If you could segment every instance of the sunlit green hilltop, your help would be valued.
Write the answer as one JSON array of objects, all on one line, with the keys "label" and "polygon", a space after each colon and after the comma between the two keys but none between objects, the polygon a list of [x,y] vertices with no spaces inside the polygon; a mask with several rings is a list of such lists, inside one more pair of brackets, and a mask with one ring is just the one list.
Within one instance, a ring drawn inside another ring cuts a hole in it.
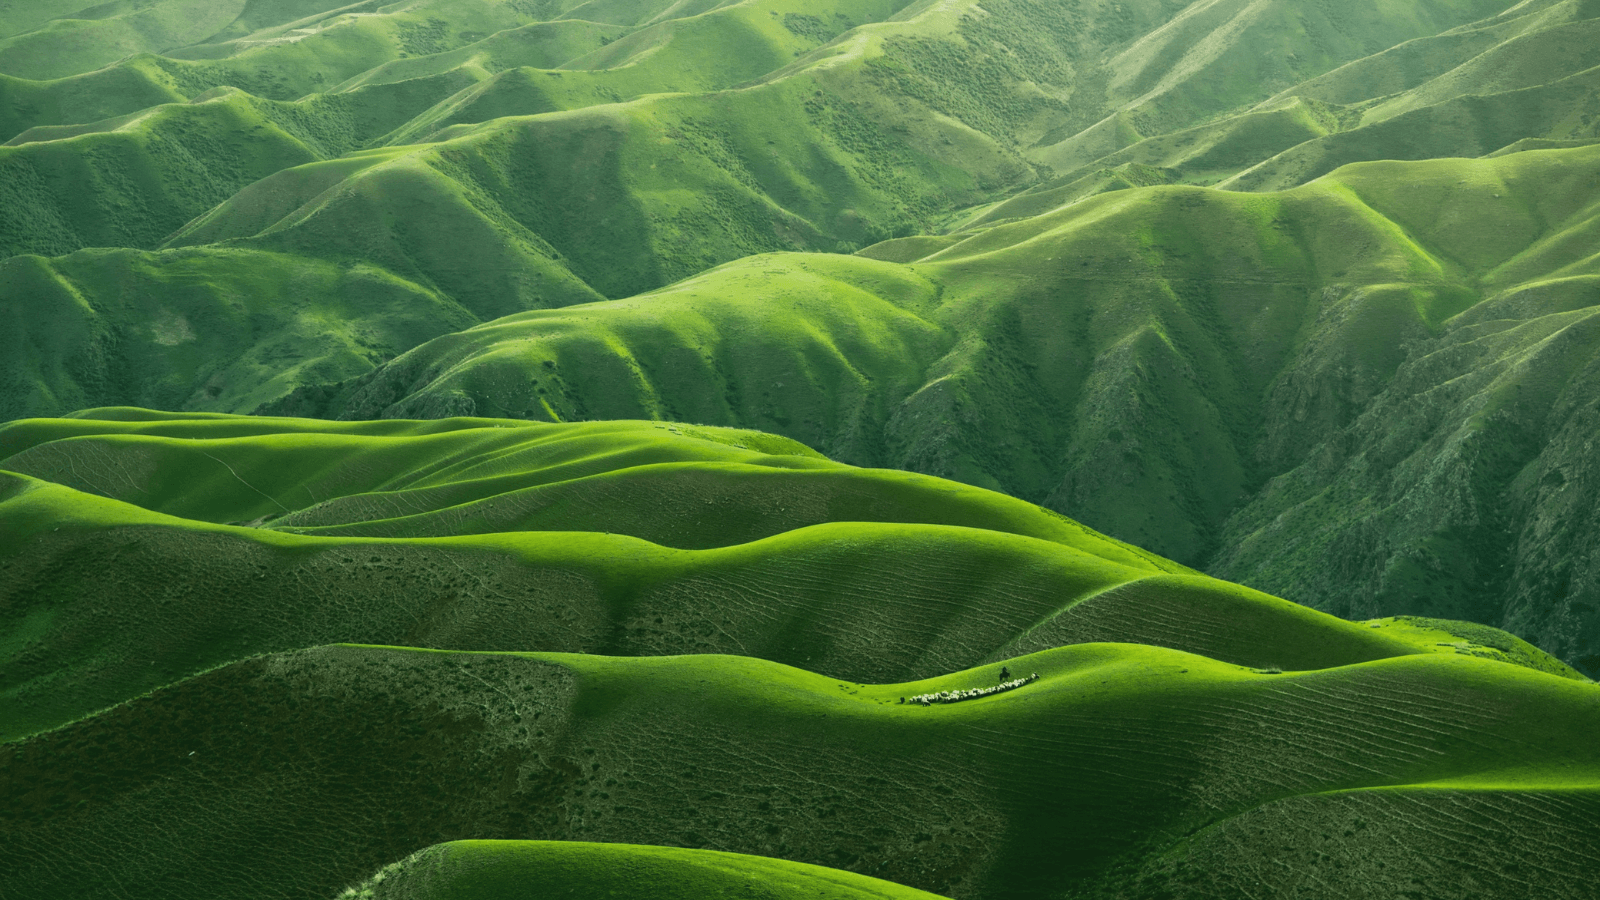
[{"label": "sunlit green hilltop", "polygon": [[805,900],[1593,897],[1600,848],[1600,491],[1600,325],[1600,2],[1586,0],[120,0],[0,0],[0,897],[370,900]]}]

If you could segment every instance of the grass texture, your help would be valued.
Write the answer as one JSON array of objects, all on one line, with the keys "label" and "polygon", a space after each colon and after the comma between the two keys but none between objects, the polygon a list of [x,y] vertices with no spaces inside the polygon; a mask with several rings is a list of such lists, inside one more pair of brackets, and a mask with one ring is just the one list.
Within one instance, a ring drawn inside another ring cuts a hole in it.
[{"label": "grass texture", "polygon": [[[1067,10],[1029,0],[940,4],[861,0],[707,3],[448,0],[354,7],[320,0],[210,4],[201,16],[184,0],[108,4],[78,19],[47,5],[5,12],[0,34],[0,233],[0,257],[35,255],[0,292],[7,330],[4,419],[113,404],[249,412],[303,387],[318,397],[427,340],[514,313],[636,295],[756,253],[880,247],[909,263],[987,226],[1035,218],[1101,193],[1197,182],[1256,190],[1292,188],[1352,160],[1487,155],[1508,147],[1578,146],[1593,137],[1591,11],[1584,3],[1378,2],[1306,13],[1293,3],[1084,3]],[[1056,489],[1049,462],[972,459],[975,449],[925,449],[909,465],[1042,499]],[[1193,564],[1211,557],[1224,498],[1180,518],[1184,536],[1102,518],[1091,502],[1071,512]],[[894,455],[862,455],[768,417],[729,422],[787,432],[854,461],[903,463]],[[174,331],[151,321],[221,320],[208,346],[171,349]],[[329,281],[379,282],[383,325]],[[260,310],[265,290],[305,309],[286,323],[274,310],[240,328],[240,308]],[[1313,293],[1348,283],[1335,269],[1291,273]],[[920,358],[897,378],[926,381]],[[528,398],[485,413],[521,415]],[[182,289],[162,273],[190,270]]]},{"label": "grass texture", "polygon": [[[311,2],[210,4],[197,16],[191,0],[117,4],[0,40],[0,135],[8,220],[0,221],[0,254],[55,254],[108,245],[153,250],[165,241],[286,240],[298,254],[357,256],[450,291],[506,291],[506,284],[445,284],[436,261],[381,251],[423,207],[459,205],[458,220],[429,230],[443,258],[499,243],[501,259],[476,259],[473,272],[561,267],[606,297],[628,296],[755,251],[838,249],[934,229],[953,210],[1032,187],[1029,204],[1165,180],[1248,178],[1251,185],[1286,187],[1352,159],[1393,157],[1392,140],[1362,136],[1399,116],[1449,118],[1466,91],[1498,91],[1522,118],[1479,129],[1430,125],[1438,156],[1482,143],[1582,138],[1590,124],[1581,74],[1591,62],[1572,46],[1589,20],[1580,9],[1502,15],[1498,0],[1364,1],[1358,9],[1302,15],[1295,4],[1088,3],[1065,11],[1035,0],[942,4],[881,0],[761,0],[732,4],[617,3],[599,7],[514,0],[438,0],[369,9]],[[1408,103],[1390,97],[1369,113],[1341,84],[1378,82],[1383,48],[1445,40],[1462,69],[1519,70],[1521,78],[1444,73]],[[272,174],[370,149],[404,146],[407,161],[341,169],[349,184]],[[1534,108],[1506,92],[1552,85],[1579,78]],[[1316,151],[1328,162],[1294,163],[1325,137],[1365,148]],[[1302,176],[1269,178],[1261,166],[1289,167]],[[185,224],[229,200],[198,229]],[[1370,79],[1345,72],[1366,64]]]},{"label": "grass texture", "polygon": [[539,897],[649,897],[664,900],[730,900],[756,896],[776,900],[928,900],[936,896],[889,882],[826,868],[749,855],[645,846],[558,841],[477,841],[438,844],[382,869],[370,880],[341,894],[339,900],[481,900],[516,900]]},{"label": "grass texture", "polygon": [[[905,694],[994,683],[996,664],[906,684],[867,685],[746,658],[706,656],[633,659],[553,654],[465,654],[347,645],[262,657],[213,670],[64,729],[0,746],[0,821],[12,837],[0,850],[8,888],[45,895],[207,897],[223,892],[333,897],[390,862],[438,841],[516,838],[706,848],[830,866],[957,898],[1135,895],[1217,896],[1264,890],[1333,897],[1358,889],[1377,896],[1582,896],[1595,861],[1597,695],[1593,686],[1483,659],[1419,654],[1309,672],[1270,675],[1171,649],[1086,643],[1011,660],[1010,667],[1042,676],[1026,688],[966,703],[929,707],[896,703]],[[503,852],[471,865],[486,880],[511,863]],[[1266,840],[1280,866],[1260,867],[1261,831],[1287,821]],[[605,867],[609,878],[651,877],[651,866]]]},{"label": "grass texture", "polygon": [[[0,1],[0,896],[93,898],[650,896],[658,898],[1587,897],[1600,854],[1600,700],[1600,571],[1594,514],[1596,228],[1600,220],[1600,12],[1590,0],[1200,0],[406,0]],[[901,698],[1016,683],[1015,689],[928,708]]]},{"label": "grass texture", "polygon": [[104,410],[73,419],[19,421],[0,430],[5,486],[0,508],[7,645],[1,694],[7,739],[49,728],[243,656],[340,641],[476,650],[532,649],[630,656],[717,653],[759,657],[859,681],[919,678],[1065,644],[1111,640],[1169,646],[1249,666],[1310,670],[1414,653],[1476,655],[1578,679],[1553,657],[1498,631],[1459,624],[1389,619],[1356,625],[1196,573],[1014,498],[924,476],[840,466],[788,440],[751,432],[641,422],[552,425],[490,420],[334,424],[311,421]]},{"label": "grass texture", "polygon": [[1292,191],[1258,195],[1172,185],[1104,194],[931,247],[913,263],[814,253],[752,256],[636,298],[519,314],[433,340],[359,379],[290,396],[268,410],[359,418],[484,415],[553,421],[648,418],[753,427],[784,434],[849,463],[914,470],[1005,491],[1182,562],[1353,618],[1416,614],[1501,624],[1593,672],[1600,663],[1600,624],[1582,611],[1600,598],[1585,538],[1588,514],[1563,487],[1589,478],[1581,437],[1592,392],[1595,188],[1600,182],[1600,148],[1567,148],[1468,160],[1356,164]]},{"label": "grass texture", "polygon": [[[1197,573],[1012,497],[917,474],[845,467],[783,436],[652,421],[560,424],[501,419],[328,421],[110,408],[0,428],[0,890],[30,896],[202,898],[224,893],[408,900],[515,896],[537,884],[541,896],[913,897],[1214,896],[1261,888],[1255,835],[1272,828],[1273,892],[1316,879],[1312,896],[1397,895],[1428,873],[1422,897],[1575,895],[1592,867],[1600,697],[1589,680],[1531,645],[1484,625],[1412,618],[1349,622]],[[927,707],[905,699],[950,690],[979,696]],[[1538,828],[1506,828],[1507,816],[1536,819]]]}]

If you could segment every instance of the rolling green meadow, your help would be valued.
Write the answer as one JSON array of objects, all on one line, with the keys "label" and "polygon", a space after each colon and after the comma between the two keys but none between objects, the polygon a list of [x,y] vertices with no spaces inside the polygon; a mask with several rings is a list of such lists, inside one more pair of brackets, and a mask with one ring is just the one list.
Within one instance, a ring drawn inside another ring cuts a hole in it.
[{"label": "rolling green meadow", "polygon": [[0,0],[0,898],[378,900],[1261,900],[1594,898],[1600,862],[1600,257],[1600,1],[1575,0]]}]

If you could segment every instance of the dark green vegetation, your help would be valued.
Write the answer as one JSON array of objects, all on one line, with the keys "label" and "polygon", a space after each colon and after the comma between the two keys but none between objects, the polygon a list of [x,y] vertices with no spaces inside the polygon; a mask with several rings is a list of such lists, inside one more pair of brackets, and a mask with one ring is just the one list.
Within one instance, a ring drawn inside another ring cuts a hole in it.
[{"label": "dark green vegetation", "polygon": [[[1593,463],[1600,381],[1592,316],[1600,292],[1600,3],[1584,0],[294,0],[0,0],[0,896],[103,898],[807,897],[1106,898],[1588,898],[1600,859],[1600,693],[1578,670],[1600,673],[1600,471]],[[1017,681],[1017,689],[929,708],[899,699]]]}]

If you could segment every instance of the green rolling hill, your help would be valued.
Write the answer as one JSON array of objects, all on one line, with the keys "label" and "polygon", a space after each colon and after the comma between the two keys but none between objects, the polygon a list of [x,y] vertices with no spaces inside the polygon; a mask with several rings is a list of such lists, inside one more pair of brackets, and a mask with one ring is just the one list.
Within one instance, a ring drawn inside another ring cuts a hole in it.
[{"label": "green rolling hill", "polygon": [[[261,896],[334,896],[387,863],[437,841],[518,838],[701,847],[827,865],[954,897],[1211,896],[1292,890],[1315,896],[1581,896],[1589,889],[1596,847],[1596,688],[1488,660],[1420,655],[1295,674],[1265,674],[1175,650],[1088,643],[1010,661],[1041,680],[1001,695],[941,707],[897,702],[921,691],[994,685],[998,665],[907,684],[863,685],[747,658],[703,656],[652,659],[530,654],[463,654],[347,645],[255,658],[178,683],[89,720],[0,748],[7,887],[39,895],[209,897],[246,890]],[[1271,868],[1252,852],[1265,825],[1287,819],[1295,829],[1273,831]]]},{"label": "green rolling hill", "polygon": [[[58,414],[103,405],[344,417],[484,415],[540,419],[658,418],[773,430],[850,463],[911,469],[1006,491],[1192,566],[1352,617],[1423,613],[1504,625],[1594,672],[1600,664],[1586,514],[1553,493],[1582,474],[1559,430],[1585,391],[1557,400],[1548,382],[1580,369],[1595,174],[1591,3],[1380,3],[1312,14],[1286,3],[1105,4],[832,2],[534,4],[433,0],[371,9],[316,3],[249,3],[192,40],[147,24],[181,19],[173,2],[117,5],[53,25],[11,12],[0,86],[1,235],[0,264],[0,418]],[[137,22],[147,42],[112,59],[51,52],[49,73],[30,67],[28,49]],[[1531,389],[1504,441],[1481,410]],[[1402,189],[1419,181],[1438,188],[1420,205]]]},{"label": "green rolling hill", "polygon": [[[1343,822],[1373,804],[1407,803],[1404,829],[1389,816],[1332,844],[1284,835],[1276,852],[1293,859],[1391,859],[1395,839],[1472,873],[1562,841],[1577,854],[1540,867],[1535,883],[1561,896],[1588,863],[1598,693],[1587,679],[1531,645],[1483,625],[1409,618],[1352,623],[1193,572],[1006,495],[909,473],[844,467],[786,439],[749,431],[653,422],[564,424],[478,419],[346,423],[111,409],[0,428],[0,625],[7,636],[0,662],[0,825],[5,889],[31,895],[209,897],[248,885],[259,895],[475,896],[472,878],[560,863],[558,884],[633,871],[689,889],[703,879],[824,877],[756,861],[715,872],[517,856],[509,846],[471,863],[394,862],[439,841],[526,839],[698,847],[829,866],[959,898],[1195,888],[1258,877],[1235,855],[1235,819],[1284,816],[1285,804],[1311,804],[1308,822]],[[1544,810],[1545,831],[1516,845],[1462,843],[1454,821],[1489,822],[1510,804]],[[949,705],[903,699],[993,686],[1019,676],[1009,691]],[[1438,897],[1472,883],[1503,896],[1512,881],[1437,880]],[[872,889],[839,874],[839,891]]]},{"label": "green rolling hill", "polygon": [[1600,623],[1582,613],[1596,589],[1584,562],[1588,510],[1554,498],[1582,473],[1582,412],[1594,392],[1587,322],[1596,283],[1593,249],[1600,147],[1518,153],[1493,159],[1356,165],[1288,193],[1246,194],[1177,187],[1115,192],[976,233],[910,263],[821,255],[754,256],[633,299],[521,314],[434,340],[358,380],[293,396],[272,409],[348,417],[490,415],[537,419],[659,418],[758,427],[797,438],[847,462],[917,470],[1003,490],[1194,566],[1355,618],[1418,613],[1502,624],[1592,671],[1600,664]]},{"label": "green rolling hill", "polygon": [[1595,310],[1600,297],[1600,4],[1591,0],[984,0],[0,0],[0,897],[477,900],[529,897],[1126,900],[1591,897],[1600,856],[1600,613]]},{"label": "green rolling hill", "polygon": [[[287,8],[248,14],[198,43],[135,56],[102,68],[68,54],[50,54],[51,65],[71,68],[52,82],[22,62],[21,46],[0,47],[0,65],[16,116],[0,135],[22,142],[0,165],[32,173],[41,154],[72,157],[93,173],[110,163],[81,133],[118,134],[152,158],[141,165],[235,166],[242,151],[204,138],[202,112],[182,102],[136,118],[162,99],[195,100],[224,85],[245,92],[235,103],[267,122],[233,130],[261,165],[284,169],[362,149],[427,142],[415,157],[441,196],[466,192],[491,229],[526,229],[570,258],[575,274],[613,298],[659,285],[717,263],[761,250],[833,248],[931,228],[953,209],[1098,163],[1131,135],[1174,133],[1231,112],[1253,120],[1252,106],[1406,37],[1427,40],[1496,10],[1500,3],[1369,3],[1362,10],[1300,19],[1292,4],[1198,4],[1173,18],[1181,3],[1091,4],[1067,13],[1019,0],[984,7],[874,0],[798,5],[786,0],[714,5],[619,4],[608,10],[549,8],[544,23],[527,4],[433,0],[385,10]],[[38,217],[70,218],[87,196],[52,196],[47,172],[17,184],[15,235],[0,243],[5,252],[59,253],[105,243],[96,234],[52,233],[33,223]],[[176,230],[118,178],[105,177],[96,221],[121,226],[119,245],[153,249]],[[340,219],[298,216],[299,251],[369,255],[371,238]],[[250,239],[264,230],[254,203],[246,207],[181,240]],[[1310,98],[1299,140],[1355,120]],[[611,157],[566,197],[549,192],[573,163]],[[348,173],[368,185],[344,190],[385,193],[404,181],[390,168]],[[1206,170],[1229,175],[1262,161],[1215,149]],[[1282,55],[1293,63],[1282,71],[1239,71],[1235,61]],[[127,16],[170,18],[182,4],[141,4]],[[548,159],[518,174],[504,158],[532,150]],[[104,29],[127,18],[109,11],[72,27]],[[219,186],[197,200],[213,207],[244,185]],[[526,194],[529,177],[543,187],[533,208],[506,201]],[[1236,128],[1209,124],[1201,132],[1228,145]],[[160,204],[159,212],[186,221],[203,211]],[[472,247],[472,227],[434,232]],[[1548,129],[1519,132],[1501,144],[1557,136]],[[307,146],[275,145],[274,126]],[[146,132],[184,134],[152,148]],[[1558,32],[1563,26],[1551,12],[1538,20]]]},{"label": "green rolling hill", "polygon": [[473,650],[545,650],[626,656],[713,653],[755,656],[852,680],[895,681],[934,675],[1068,643],[1116,641],[1173,647],[1244,665],[1323,668],[1398,655],[1471,653],[1572,677],[1577,674],[1525,642],[1469,625],[1390,618],[1359,626],[1205,576],[1007,496],[923,476],[842,466],[788,440],[750,432],[640,422],[550,425],[494,420],[337,424],[307,420],[178,416],[109,409],[80,419],[19,421],[0,429],[5,628],[14,636],[1,693],[8,738],[48,728],[242,656],[341,641]]},{"label": "green rolling hill", "polygon": [[483,897],[510,900],[543,896],[646,896],[672,900],[699,900],[758,896],[783,900],[926,900],[937,896],[893,883],[820,867],[736,854],[642,846],[545,841],[478,841],[457,841],[431,847],[379,871],[369,880],[340,894],[340,900],[377,900],[381,898],[436,898],[440,900],[478,900]]},{"label": "green rolling hill", "polygon": [[[199,103],[161,106],[86,126],[61,126],[51,129],[35,128],[12,140],[26,143],[0,149],[0,167],[6,192],[0,235],[10,256],[27,253],[53,255],[87,247],[144,247],[157,245],[170,233],[248,185],[287,166],[312,161],[316,156],[295,137],[272,125],[240,94],[234,93]],[[193,153],[193,144],[205,145],[205,153]]]}]

